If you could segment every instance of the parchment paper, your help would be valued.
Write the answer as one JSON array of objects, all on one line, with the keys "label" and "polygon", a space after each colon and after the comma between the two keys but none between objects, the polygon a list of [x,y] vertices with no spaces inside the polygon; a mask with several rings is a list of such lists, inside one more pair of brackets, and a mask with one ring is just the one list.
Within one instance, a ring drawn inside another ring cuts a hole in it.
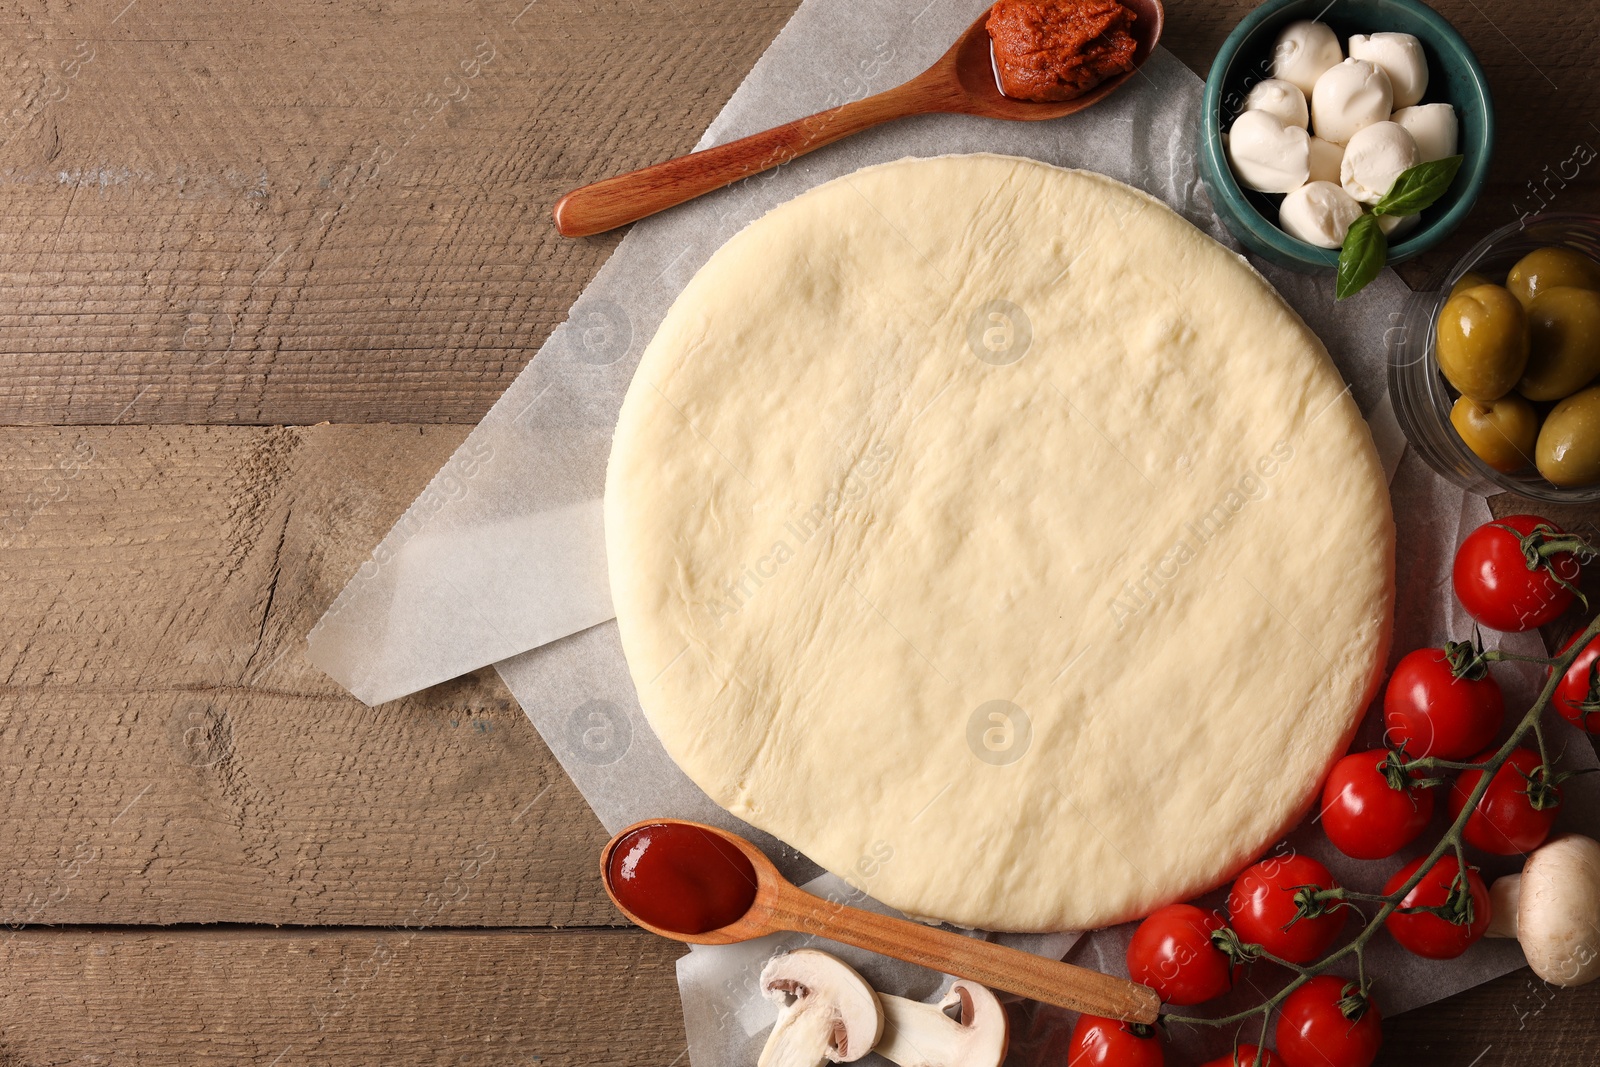
[{"label": "parchment paper", "polygon": [[[636,226],[535,359],[408,512],[310,636],[311,658],[364,701],[378,703],[492,662],[608,829],[658,815],[694,818],[748,833],[798,882],[820,873],[802,856],[731,818],[694,787],[668,758],[642,717],[610,617],[598,506],[615,415],[640,353],[683,285],[716,249],[749,221],[818,183],[870,164],[906,157],[980,151],[1015,154],[1099,171],[1155,194],[1218,240],[1234,245],[1213,214],[1194,165],[1202,80],[1160,50],[1132,83],[1092,110],[1055,122],[1028,124],[939,116],[903,121],[845,141]],[[1406,450],[1385,398],[1385,333],[1396,322],[1407,290],[1390,271],[1356,298],[1335,305],[1330,278],[1303,276],[1256,264],[1324,340],[1371,425],[1390,476],[1399,529],[1399,604],[1395,653],[1470,634],[1450,594],[1447,568],[1459,536],[1490,517],[1485,503],[1442,481]],[[895,85],[925,68],[983,8],[983,0],[807,0],[709,129],[701,148]],[[755,977],[770,953],[800,940],[776,938],[729,948],[696,948],[678,966],[693,1065],[703,1067],[753,1063],[774,1009],[756,994]],[[1440,965],[1409,957],[1380,934],[1368,955],[1386,1015],[1445,997],[1521,965],[1515,943],[1480,943],[1462,960]],[[1003,938],[1030,950],[1069,958],[1118,974],[1129,927],[1090,934]],[[1073,1017],[1053,1009],[1018,1006],[1012,1062],[1038,1062],[1060,1051]],[[916,968],[842,949],[884,991],[931,999],[942,978]],[[1338,856],[1310,826],[1282,845],[1316,854],[1350,884],[1375,891],[1399,862],[1364,864]],[[1565,824],[1592,833],[1600,826],[1600,786],[1588,775],[1569,783]],[[1179,1057],[1224,1049],[1232,1035],[1178,1029],[1173,1036]],[[1563,726],[1552,732],[1573,765],[1593,765],[1593,750]],[[866,906],[882,907],[831,875],[815,888]],[[1529,679],[1507,668],[1501,674],[1512,708],[1530,695]],[[1258,968],[1240,998],[1271,988],[1271,968]],[[1536,639],[1524,635],[1514,646],[1537,652]],[[1490,878],[1513,865],[1484,865]]]}]

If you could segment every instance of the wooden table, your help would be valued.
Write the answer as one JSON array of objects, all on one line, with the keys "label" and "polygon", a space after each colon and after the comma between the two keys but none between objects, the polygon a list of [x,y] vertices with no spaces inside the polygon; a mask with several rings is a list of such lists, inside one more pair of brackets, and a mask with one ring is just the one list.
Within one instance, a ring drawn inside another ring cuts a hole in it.
[{"label": "wooden table", "polygon": [[[0,914],[14,927],[0,935],[0,1063],[319,1063],[676,1064],[684,1049],[670,944],[624,927],[593,876],[602,829],[493,674],[486,671],[375,710],[362,707],[304,660],[304,635],[364,557],[538,347],[618,240],[562,241],[546,220],[551,202],[569,187],[688,149],[793,10],[795,0],[485,0],[441,2],[23,0],[6,6],[0,98],[0,271],[0,558],[5,624],[0,651]],[[1441,0],[1490,71],[1502,118],[1497,168],[1462,242],[1545,201],[1560,209],[1600,208],[1596,8],[1563,0]],[[1595,1063],[1600,986],[1557,995],[1523,972],[1391,1023],[1386,1064]],[[1166,43],[1198,71],[1249,3],[1175,1]]]}]

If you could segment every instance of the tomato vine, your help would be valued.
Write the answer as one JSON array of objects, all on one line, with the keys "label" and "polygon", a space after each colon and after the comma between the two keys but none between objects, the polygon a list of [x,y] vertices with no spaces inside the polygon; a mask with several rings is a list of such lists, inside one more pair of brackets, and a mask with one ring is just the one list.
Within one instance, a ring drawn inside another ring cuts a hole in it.
[{"label": "tomato vine", "polygon": [[1407,759],[1402,752],[1392,753],[1389,762],[1401,782],[1414,773],[1428,775],[1441,771],[1481,771],[1453,823],[1409,878],[1388,894],[1371,894],[1339,888],[1320,890],[1308,895],[1307,908],[1327,905],[1355,907],[1354,901],[1379,904],[1378,910],[1352,940],[1308,964],[1296,964],[1270,955],[1258,945],[1243,943],[1227,928],[1216,932],[1219,945],[1242,962],[1260,959],[1279,964],[1295,974],[1283,989],[1255,1006],[1220,1017],[1211,1017],[1163,1013],[1163,1024],[1220,1027],[1246,1022],[1259,1014],[1262,1018],[1263,1043],[1273,1012],[1297,990],[1339,962],[1353,956],[1359,970],[1352,997],[1366,998],[1370,985],[1365,974],[1364,949],[1368,942],[1446,854],[1453,851],[1458,865],[1450,901],[1438,910],[1450,912],[1453,921],[1473,922],[1471,898],[1457,899],[1467,894],[1467,867],[1463,831],[1495,776],[1530,733],[1534,735],[1547,779],[1553,783],[1559,777],[1550,772],[1542,719],[1568,669],[1600,634],[1600,620],[1598,616],[1554,658],[1533,657],[1480,649],[1468,656],[1458,644],[1449,647],[1453,667],[1459,664],[1459,677],[1482,669],[1487,663],[1503,660],[1537,663],[1552,669],[1539,695],[1506,739],[1491,756],[1480,762],[1462,762],[1429,757]]}]

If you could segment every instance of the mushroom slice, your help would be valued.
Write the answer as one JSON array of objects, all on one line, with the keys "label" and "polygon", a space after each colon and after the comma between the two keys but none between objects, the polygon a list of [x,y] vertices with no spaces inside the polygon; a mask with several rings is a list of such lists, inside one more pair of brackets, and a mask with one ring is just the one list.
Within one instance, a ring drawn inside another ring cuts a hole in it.
[{"label": "mushroom slice", "polygon": [[1570,832],[1553,838],[1528,855],[1521,874],[1502,877],[1491,888],[1492,918],[1486,933],[1488,937],[1517,937],[1530,967],[1541,978],[1558,987],[1581,986],[1600,977],[1600,842]]},{"label": "mushroom slice", "polygon": [[802,949],[771,958],[759,976],[763,995],[779,1004],[779,1016],[759,1058],[757,1067],[820,1067],[827,1063],[851,1062],[861,1058],[874,1048],[883,1032],[884,1014],[876,993],[854,969],[836,957],[818,950]]},{"label": "mushroom slice", "polygon": [[[880,993],[885,1017],[884,1033],[875,1051],[901,1067],[999,1067],[1007,1050],[1009,1025],[1005,1010],[992,992],[984,986],[958,979],[939,1004],[929,1004]],[[959,1017],[952,1017],[948,1011],[959,1006]]]}]

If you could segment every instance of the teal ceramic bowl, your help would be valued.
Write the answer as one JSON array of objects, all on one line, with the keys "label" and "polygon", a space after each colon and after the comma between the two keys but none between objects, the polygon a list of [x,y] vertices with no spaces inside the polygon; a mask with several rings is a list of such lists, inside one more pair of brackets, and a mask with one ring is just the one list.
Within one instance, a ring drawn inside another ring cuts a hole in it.
[{"label": "teal ceramic bowl", "polygon": [[1249,14],[1226,39],[1206,79],[1200,134],[1200,169],[1216,211],[1228,228],[1250,251],[1280,265],[1310,273],[1335,267],[1339,251],[1314,247],[1289,236],[1276,226],[1279,196],[1242,189],[1232,173],[1221,136],[1241,110],[1248,90],[1271,75],[1272,50],[1280,31],[1294,21],[1313,19],[1327,23],[1344,43],[1351,34],[1387,31],[1410,33],[1420,40],[1431,75],[1424,103],[1452,103],[1458,117],[1463,164],[1447,194],[1423,214],[1421,224],[1389,248],[1389,264],[1417,256],[1440,242],[1466,218],[1484,185],[1493,149],[1494,125],[1493,106],[1486,78],[1470,47],[1444,18],[1418,0],[1268,0]]}]

